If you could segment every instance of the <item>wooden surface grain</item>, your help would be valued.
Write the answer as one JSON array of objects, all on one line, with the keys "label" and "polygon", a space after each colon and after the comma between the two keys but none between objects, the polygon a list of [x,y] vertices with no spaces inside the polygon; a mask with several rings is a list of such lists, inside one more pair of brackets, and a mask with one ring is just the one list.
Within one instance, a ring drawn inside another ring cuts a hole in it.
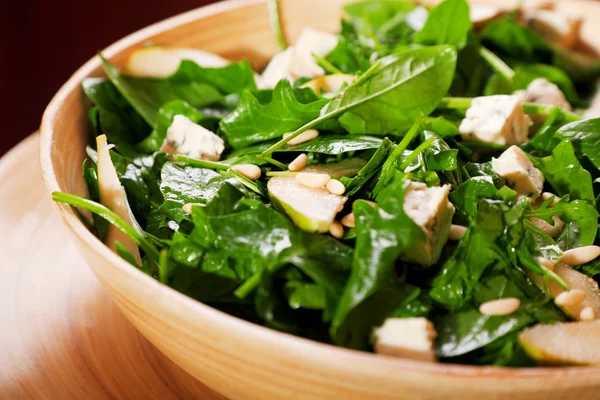
[{"label": "wooden surface grain", "polygon": [[43,183],[38,159],[39,147],[39,135],[33,135],[0,160],[0,328],[0,400],[37,399],[87,399],[204,399],[209,400],[224,399],[179,368],[152,345],[131,325],[114,305],[104,290],[82,260],[59,216],[54,210],[46,188]]}]

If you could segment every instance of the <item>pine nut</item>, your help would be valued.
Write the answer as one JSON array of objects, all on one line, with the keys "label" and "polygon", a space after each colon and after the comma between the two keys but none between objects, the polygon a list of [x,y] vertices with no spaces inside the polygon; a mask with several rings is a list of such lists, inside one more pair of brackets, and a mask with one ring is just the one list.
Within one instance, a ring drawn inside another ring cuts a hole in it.
[{"label": "pine nut", "polygon": [[579,319],[582,321],[590,321],[595,320],[595,313],[593,308],[588,306],[588,307],[583,308],[580,313]]},{"label": "pine nut", "polygon": [[290,163],[288,167],[289,171],[295,172],[300,170],[304,168],[306,166],[308,159],[307,155],[304,153],[302,153],[295,159]]},{"label": "pine nut", "polygon": [[341,220],[342,225],[349,228],[354,228],[356,224],[355,215],[352,213],[350,213],[343,217]]},{"label": "pine nut", "polygon": [[329,175],[326,174],[301,172],[297,174],[295,178],[296,182],[304,186],[311,188],[320,188],[328,184],[331,179]]},{"label": "pine nut", "polygon": [[545,201],[550,198],[554,196],[554,199],[551,205],[549,206],[551,207],[553,206],[561,200],[562,199],[558,196],[552,193],[548,192],[544,192],[543,194],[542,192],[542,199]]},{"label": "pine nut", "polygon": [[452,224],[450,228],[448,239],[452,241],[458,241],[462,239],[466,232],[467,231],[467,227]]},{"label": "pine nut", "polygon": [[339,181],[335,179],[331,179],[327,184],[326,187],[328,191],[332,194],[339,195],[343,195],[345,192],[345,186]]},{"label": "pine nut", "polygon": [[586,298],[586,294],[583,290],[577,289],[566,291],[558,295],[555,299],[555,304],[562,306],[569,306],[576,305],[582,302]]},{"label": "pine nut", "polygon": [[539,257],[538,260],[537,260],[540,265],[548,270],[553,271],[554,271],[555,267],[551,260],[547,259],[543,257]]},{"label": "pine nut", "polygon": [[[287,144],[291,146],[300,144],[311,140],[314,139],[319,136],[319,132],[317,130],[311,129],[313,130],[307,130],[288,142]],[[293,134],[290,132],[283,135],[283,138],[286,138]]]},{"label": "pine nut", "polygon": [[231,169],[240,174],[250,180],[254,181],[260,178],[262,173],[260,168],[258,166],[251,164],[242,164],[231,167],[233,168]]},{"label": "pine nut", "polygon": [[204,204],[196,203],[186,203],[182,208],[183,211],[187,214],[192,214],[192,208],[196,206],[200,207],[204,207],[205,206]]},{"label": "pine nut", "polygon": [[484,315],[495,316],[502,316],[511,314],[517,311],[520,307],[520,300],[514,297],[505,298],[489,301],[482,303],[479,308],[480,313]]},{"label": "pine nut", "polygon": [[343,227],[339,222],[335,221],[330,226],[329,231],[332,237],[339,239],[343,237],[344,235],[344,229]]},{"label": "pine nut", "polygon": [[600,246],[584,246],[577,248],[568,250],[563,253],[563,257],[561,261],[571,266],[575,265],[579,265],[587,263],[597,258],[600,254]]}]

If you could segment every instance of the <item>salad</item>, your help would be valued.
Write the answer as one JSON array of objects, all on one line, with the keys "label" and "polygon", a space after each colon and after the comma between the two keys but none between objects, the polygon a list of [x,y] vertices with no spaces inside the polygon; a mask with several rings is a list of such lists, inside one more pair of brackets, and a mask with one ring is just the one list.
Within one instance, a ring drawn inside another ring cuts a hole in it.
[{"label": "salad", "polygon": [[237,317],[278,330],[338,346],[424,361],[511,366],[600,364],[600,314],[598,214],[600,187],[600,118],[593,96],[600,73],[600,60],[574,50],[579,40],[580,20],[545,7],[503,11],[488,5],[468,5],[465,0],[446,0],[431,9],[404,1],[362,0],[346,5],[339,35],[306,28],[292,46],[283,40],[276,1],[270,1],[272,22],[281,51],[264,67],[255,71],[248,61],[233,62],[203,51],[152,45],[133,52],[121,70],[102,57],[106,78],[85,78],[81,88],[90,100],[89,121],[96,140],[82,169],[90,198],[54,192],[53,199],[92,213],[82,219],[93,233],[130,264],[181,293]]}]

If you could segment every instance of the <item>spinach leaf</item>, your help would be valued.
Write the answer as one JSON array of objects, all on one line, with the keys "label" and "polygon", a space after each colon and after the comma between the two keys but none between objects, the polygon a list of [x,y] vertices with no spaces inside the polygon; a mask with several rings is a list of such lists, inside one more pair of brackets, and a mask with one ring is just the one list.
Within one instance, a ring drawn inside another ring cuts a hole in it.
[{"label": "spinach leaf", "polygon": [[249,91],[244,91],[238,106],[230,115],[221,121],[220,126],[226,137],[228,142],[235,150],[260,142],[282,137],[284,133],[293,131],[308,122],[318,117],[320,111],[329,100],[319,98],[311,89],[293,89],[288,80],[281,80],[272,92],[256,93]]},{"label": "spinach leaf", "polygon": [[441,269],[432,280],[429,294],[434,301],[447,309],[454,310],[461,308],[470,300],[484,273],[488,270],[506,268],[509,262],[504,255],[502,250],[496,243],[504,231],[504,224],[502,211],[495,205],[487,201],[481,201],[476,220],[469,228],[448,260],[442,265]]},{"label": "spinach leaf", "polygon": [[162,168],[160,189],[164,197],[164,202],[161,207],[161,211],[175,221],[180,222],[185,218],[186,214],[182,209],[183,205],[190,203],[196,203],[205,204],[211,200],[216,194],[221,186],[226,182],[231,184],[243,191],[247,192],[237,180],[222,175],[209,169],[199,168],[188,166],[179,166],[171,162],[166,162]]},{"label": "spinach leaf", "polygon": [[377,150],[369,160],[358,172],[353,178],[343,177],[341,180],[346,188],[346,196],[352,196],[359,192],[368,181],[377,173],[379,169],[387,159],[393,147],[392,143],[388,138],[384,138],[381,144]]},{"label": "spinach leaf", "polygon": [[493,22],[486,26],[481,33],[481,39],[483,44],[493,50],[499,51],[505,55],[521,61],[538,62],[550,63],[553,57],[553,50],[550,45],[526,27],[520,25],[512,15]]},{"label": "spinach leaf", "polygon": [[182,100],[195,107],[199,107],[225,100],[224,95],[241,92],[245,89],[255,89],[254,73],[250,65],[247,61],[236,63],[220,68],[203,68],[188,60],[183,60],[175,74],[167,78],[136,78],[124,76],[110,63],[102,58],[103,65],[106,73],[112,82],[131,105],[150,126],[155,126],[160,108],[166,103],[176,100]]},{"label": "spinach leaf", "polygon": [[385,134],[406,131],[421,114],[427,115],[435,109],[450,87],[456,62],[456,51],[448,46],[435,46],[405,50],[380,60],[381,66],[373,71],[370,76],[360,78],[323,109],[319,120],[324,120],[343,113],[339,123],[351,133]]},{"label": "spinach leaf", "polygon": [[135,157],[140,154],[135,148],[136,144],[150,134],[150,127],[137,113],[111,82],[103,78],[87,78],[82,83],[82,87],[85,94],[95,105],[94,112],[91,116],[96,124],[96,135],[105,134],[109,142],[115,145],[120,154],[130,157]]},{"label": "spinach leaf", "polygon": [[[275,152],[303,152],[324,154],[331,155],[337,155],[350,152],[374,149],[378,149],[384,140],[378,137],[362,135],[344,135],[330,134],[328,135],[321,135],[314,139],[304,143],[292,146],[286,146],[279,149]],[[260,144],[246,148],[242,148],[233,152],[229,155],[228,160],[254,154],[259,154],[271,146],[275,142]]]},{"label": "spinach leaf", "polygon": [[377,31],[399,13],[404,13],[412,10],[415,6],[413,3],[401,0],[363,0],[349,3],[344,6],[344,11],[354,25],[361,31],[368,33]]},{"label": "spinach leaf", "polygon": [[458,154],[458,149],[451,149],[447,143],[432,132],[426,131],[424,133],[424,139],[426,140],[432,137],[435,139],[427,149],[426,148],[423,154],[426,168],[429,171],[433,171],[440,172],[445,179],[445,181],[455,188],[462,184],[462,177],[458,168],[458,162],[457,158]]},{"label": "spinach leaf", "polygon": [[371,57],[374,50],[368,46],[369,43],[365,40],[360,38],[354,26],[348,21],[342,20],[341,31],[338,37],[338,42],[336,47],[325,59],[344,73],[353,74],[366,71],[371,67]]},{"label": "spinach leaf", "polygon": [[431,11],[423,29],[418,32],[414,40],[415,44],[428,45],[442,45],[444,44],[453,45],[460,50],[467,44],[467,38],[469,33],[472,29],[472,25],[469,13],[469,4],[464,0],[445,0],[438,5]]},{"label": "spinach leaf", "polygon": [[374,209],[364,202],[359,202],[354,205],[354,213],[356,217],[356,228],[357,234],[356,245],[352,267],[352,272],[335,313],[331,327],[332,335],[336,342],[352,346],[360,346],[360,343],[347,343],[350,338],[344,337],[347,330],[339,331],[343,334],[338,337],[338,330],[346,320],[350,312],[379,290],[392,284],[395,273],[395,262],[398,257],[411,246],[425,241],[425,234],[405,213],[403,207],[405,194],[410,182],[399,176],[377,196],[378,207]]},{"label": "spinach leaf", "polygon": [[554,189],[559,196],[569,195],[574,199],[579,199],[584,200],[593,205],[596,205],[591,174],[581,166],[578,160],[572,143],[570,139],[565,139],[555,148],[550,156],[543,158],[539,158],[531,157],[535,165],[543,174],[546,179]]},{"label": "spinach leaf", "polygon": [[556,133],[557,136],[562,139],[569,139],[580,155],[588,158],[596,168],[600,169],[600,119],[589,119],[591,120],[578,121],[562,126]]},{"label": "spinach leaf", "polygon": [[[535,322],[550,322],[563,321],[564,317],[539,289],[534,286],[521,272],[516,270],[489,276],[482,280],[475,290],[473,305],[469,305],[460,310],[452,312],[434,320],[438,335],[436,342],[436,351],[440,357],[445,358],[460,356],[490,344],[496,340],[519,330]],[[518,297],[521,302],[521,307],[515,313],[505,316],[489,316],[481,314],[476,307],[483,302],[506,297]]]}]

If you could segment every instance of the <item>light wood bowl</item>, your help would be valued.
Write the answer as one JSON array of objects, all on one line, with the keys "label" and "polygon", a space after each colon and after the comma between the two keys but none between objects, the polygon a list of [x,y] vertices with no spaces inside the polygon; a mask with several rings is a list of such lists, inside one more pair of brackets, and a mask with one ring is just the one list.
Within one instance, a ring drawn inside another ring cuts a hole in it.
[{"label": "light wood bowl", "polygon": [[[600,368],[568,368],[510,369],[425,363],[342,349],[281,333],[235,318],[184,296],[135,269],[113,253],[85,228],[71,206],[57,205],[84,258],[120,309],[139,331],[162,352],[185,370],[212,388],[232,399],[398,399],[402,398],[453,399],[533,399],[562,398],[596,399],[600,389]],[[265,0],[229,0],[183,14],[136,32],[106,49],[103,54],[117,65],[121,65],[130,53],[147,42],[197,48],[215,52],[232,59],[248,58],[256,67],[264,64],[277,50],[270,28]],[[87,119],[87,105],[79,86],[84,77],[103,75],[99,59],[94,57],[76,72],[60,90],[47,108],[42,121],[41,161],[45,180],[50,192],[59,191],[86,195],[81,176],[81,166],[90,138]],[[338,30],[342,0],[284,0],[282,8],[288,37],[295,38],[305,25],[329,31]],[[600,20],[600,4],[582,0],[574,10],[595,21]],[[598,25],[587,23],[584,32],[599,43]]]}]

